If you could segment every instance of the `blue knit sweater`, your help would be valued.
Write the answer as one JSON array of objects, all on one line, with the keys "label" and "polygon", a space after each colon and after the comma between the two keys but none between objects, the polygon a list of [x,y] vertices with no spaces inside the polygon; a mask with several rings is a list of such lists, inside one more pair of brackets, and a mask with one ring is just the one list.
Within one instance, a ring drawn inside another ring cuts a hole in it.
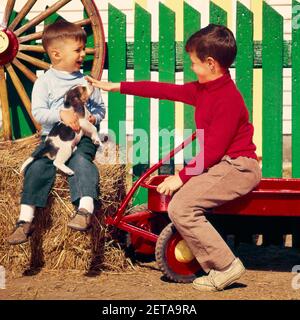
[{"label": "blue knit sweater", "polygon": [[[37,79],[33,87],[32,96],[32,112],[33,116],[42,126],[42,135],[47,135],[50,131],[55,123],[61,120],[58,112],[63,108],[63,101],[65,93],[73,86],[79,84],[87,85],[87,83],[82,73],[78,72],[70,73],[59,71],[53,68],[51,68]],[[88,110],[96,117],[96,125],[98,126],[103,118],[105,117],[106,110],[101,95],[100,90],[95,89],[89,99],[87,106]]]}]

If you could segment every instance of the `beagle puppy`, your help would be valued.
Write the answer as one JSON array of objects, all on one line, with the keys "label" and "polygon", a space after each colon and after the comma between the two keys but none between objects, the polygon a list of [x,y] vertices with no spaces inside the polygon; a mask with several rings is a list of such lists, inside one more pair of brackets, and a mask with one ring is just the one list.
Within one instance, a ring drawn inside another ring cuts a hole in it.
[{"label": "beagle puppy", "polygon": [[47,157],[53,161],[53,165],[68,175],[72,175],[75,173],[68,167],[65,164],[75,150],[77,145],[81,139],[83,135],[90,137],[93,142],[96,146],[100,146],[101,142],[96,127],[88,121],[90,113],[86,107],[87,102],[89,97],[92,92],[93,88],[88,86],[76,85],[67,91],[64,97],[64,109],[72,109],[79,116],[80,131],[76,132],[70,127],[61,122],[56,123],[47,136],[45,140],[44,145],[38,152],[27,159],[22,165],[20,171],[22,173],[30,163],[37,159],[44,157]]}]

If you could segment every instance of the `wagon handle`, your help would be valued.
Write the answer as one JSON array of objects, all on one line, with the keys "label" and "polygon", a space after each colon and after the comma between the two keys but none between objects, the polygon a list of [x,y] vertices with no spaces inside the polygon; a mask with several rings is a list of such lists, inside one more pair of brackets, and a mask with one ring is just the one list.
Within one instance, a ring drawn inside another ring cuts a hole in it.
[{"label": "wagon handle", "polygon": [[195,132],[174,149],[157,163],[148,169],[134,184],[124,199],[124,200],[121,205],[114,217],[108,217],[107,220],[110,224],[117,225],[120,221],[124,213],[129,202],[133,196],[137,189],[146,178],[147,178],[154,172],[158,169],[167,161],[174,157],[175,153],[176,154],[183,149],[195,139],[197,135],[195,130]]}]

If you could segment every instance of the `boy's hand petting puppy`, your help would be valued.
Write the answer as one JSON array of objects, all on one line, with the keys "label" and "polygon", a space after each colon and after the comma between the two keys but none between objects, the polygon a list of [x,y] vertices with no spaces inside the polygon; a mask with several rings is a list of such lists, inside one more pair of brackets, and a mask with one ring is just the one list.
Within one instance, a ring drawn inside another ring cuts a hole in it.
[{"label": "boy's hand petting puppy", "polygon": [[89,76],[86,76],[85,78],[88,82],[88,83],[94,87],[99,88],[105,91],[112,92],[119,92],[120,90],[120,83],[116,83],[110,82],[99,81]]},{"label": "boy's hand petting puppy", "polygon": [[61,119],[65,124],[66,125],[72,128],[75,132],[79,132],[81,128],[79,122],[79,118],[77,114],[72,110],[61,110],[60,113],[60,117]]}]

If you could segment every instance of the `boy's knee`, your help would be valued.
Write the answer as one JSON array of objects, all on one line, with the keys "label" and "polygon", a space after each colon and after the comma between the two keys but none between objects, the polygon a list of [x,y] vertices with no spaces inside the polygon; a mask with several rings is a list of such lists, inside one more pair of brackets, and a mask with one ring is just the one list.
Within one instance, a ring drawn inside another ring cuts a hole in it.
[{"label": "boy's knee", "polygon": [[81,174],[91,177],[91,176],[97,178],[99,174],[97,168],[93,162],[89,160],[79,153],[77,153],[73,155],[68,164],[69,167],[74,170],[75,174]]},{"label": "boy's knee", "polygon": [[176,225],[180,225],[184,224],[191,219],[193,219],[193,217],[198,219],[203,216],[203,215],[205,211],[201,205],[201,200],[195,201],[190,200],[189,202],[183,200],[181,196],[179,198],[177,192],[172,199],[168,206],[168,215],[171,221]]},{"label": "boy's knee", "polygon": [[81,168],[89,166],[92,163],[87,159],[83,156],[83,155],[79,153],[75,153],[71,158],[68,165],[73,169],[78,168],[80,169]]},{"label": "boy's knee", "polygon": [[[38,159],[31,163],[28,167],[26,171],[26,175],[29,174],[33,174],[38,177],[45,176],[46,173],[51,174],[52,174],[52,170],[54,175],[55,173],[55,169],[52,165],[49,165],[49,160],[46,158],[41,158],[43,159]],[[51,171],[50,167],[53,167],[52,169]]]},{"label": "boy's knee", "polygon": [[168,215],[171,221],[175,224],[179,221],[180,221],[180,216],[184,213],[184,209],[182,205],[182,201],[181,201],[174,196],[168,205]]}]

